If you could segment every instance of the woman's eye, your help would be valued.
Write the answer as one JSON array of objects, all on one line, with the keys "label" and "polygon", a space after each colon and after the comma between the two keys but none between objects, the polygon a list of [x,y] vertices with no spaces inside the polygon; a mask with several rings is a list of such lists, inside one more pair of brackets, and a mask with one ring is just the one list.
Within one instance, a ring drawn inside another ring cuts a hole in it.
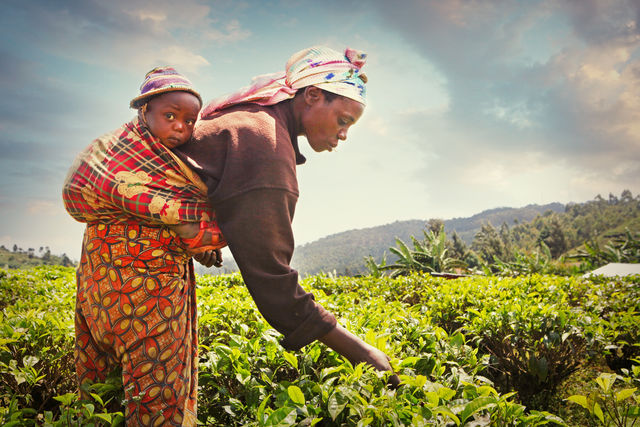
[{"label": "woman's eye", "polygon": [[344,126],[348,124],[347,123],[344,119],[339,119],[338,122],[340,126]]}]

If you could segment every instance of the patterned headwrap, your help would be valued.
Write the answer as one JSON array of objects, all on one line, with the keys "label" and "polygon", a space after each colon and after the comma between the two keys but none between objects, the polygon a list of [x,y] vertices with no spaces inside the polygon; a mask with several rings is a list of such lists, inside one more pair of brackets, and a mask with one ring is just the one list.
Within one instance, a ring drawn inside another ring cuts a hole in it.
[{"label": "patterned headwrap", "polygon": [[150,97],[164,93],[174,91],[185,91],[194,94],[202,105],[202,100],[200,95],[193,87],[191,82],[185,77],[177,72],[174,68],[166,66],[154,68],[145,75],[145,79],[140,87],[140,95],[131,100],[130,105],[131,108],[138,108],[145,104]]},{"label": "patterned headwrap", "polygon": [[212,101],[201,111],[201,117],[205,118],[220,110],[237,104],[250,102],[262,105],[271,105],[294,97],[297,90],[308,86],[312,86],[353,99],[366,105],[365,97],[366,93],[365,84],[367,80],[365,74],[360,72],[366,61],[366,54],[349,48],[342,54],[332,49],[320,46],[305,49],[293,55],[287,62],[285,72],[264,75],[255,77],[251,85],[229,95]]}]

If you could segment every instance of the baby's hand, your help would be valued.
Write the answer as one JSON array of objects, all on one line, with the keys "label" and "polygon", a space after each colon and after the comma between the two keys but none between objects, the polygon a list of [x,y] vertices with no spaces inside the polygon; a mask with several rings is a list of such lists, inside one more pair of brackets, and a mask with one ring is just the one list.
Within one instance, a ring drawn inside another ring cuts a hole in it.
[{"label": "baby's hand", "polygon": [[214,266],[220,268],[222,265],[222,257],[220,248],[214,250],[210,250],[194,255],[194,259],[204,266],[209,267]]},{"label": "baby's hand", "polygon": [[181,224],[171,225],[169,227],[181,238],[185,239],[189,239],[194,237],[199,233],[200,228],[198,223],[185,223]]}]

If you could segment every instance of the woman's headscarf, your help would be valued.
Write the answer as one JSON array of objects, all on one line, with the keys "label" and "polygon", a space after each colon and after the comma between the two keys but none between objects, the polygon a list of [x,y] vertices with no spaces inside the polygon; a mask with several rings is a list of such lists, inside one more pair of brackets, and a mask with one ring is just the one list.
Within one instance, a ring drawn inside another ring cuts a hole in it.
[{"label": "woman's headscarf", "polygon": [[365,86],[367,79],[365,74],[360,72],[366,61],[366,54],[349,48],[342,54],[332,49],[320,46],[305,49],[291,56],[286,65],[286,71],[254,77],[251,85],[229,95],[212,101],[201,111],[201,118],[206,118],[218,111],[239,104],[248,102],[263,105],[271,105],[294,97],[297,90],[309,86],[315,86],[322,89],[357,101],[366,105],[365,98],[366,93]]}]

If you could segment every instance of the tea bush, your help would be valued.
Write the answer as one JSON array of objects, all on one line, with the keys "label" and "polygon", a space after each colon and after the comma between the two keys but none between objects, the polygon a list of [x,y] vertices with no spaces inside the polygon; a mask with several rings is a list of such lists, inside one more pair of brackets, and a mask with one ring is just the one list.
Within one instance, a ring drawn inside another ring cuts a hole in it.
[{"label": "tea bush", "polygon": [[[638,351],[639,277],[617,280],[587,279],[535,275],[517,278],[473,277],[450,280],[426,276],[339,278],[321,275],[306,278],[302,286],[313,291],[318,301],[337,315],[339,323],[391,356],[391,363],[403,382],[397,389],[388,388],[386,375],[363,365],[354,366],[318,341],[293,354],[279,345],[279,336],[260,316],[239,275],[198,277],[198,300],[200,341],[199,418],[204,425],[295,426],[426,425],[565,425],[560,418],[549,412],[545,396],[558,396],[561,382],[583,363],[596,363],[601,360],[617,361],[619,374],[629,370]],[[73,319],[75,280],[73,269],[52,267],[18,271],[0,269],[0,425],[118,425],[122,420],[118,380],[92,388],[92,402],[77,401],[73,368]],[[576,411],[582,410],[572,399],[565,404]],[[611,368],[601,365],[603,373]]]}]

